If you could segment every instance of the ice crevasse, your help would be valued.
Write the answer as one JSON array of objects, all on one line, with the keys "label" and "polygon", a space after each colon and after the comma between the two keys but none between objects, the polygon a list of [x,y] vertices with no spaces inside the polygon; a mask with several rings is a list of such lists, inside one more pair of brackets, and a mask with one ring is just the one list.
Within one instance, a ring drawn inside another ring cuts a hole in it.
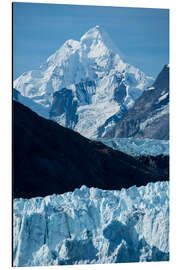
[{"label": "ice crevasse", "polygon": [[40,197],[29,199],[17,198],[13,202],[13,266],[33,266],[83,264],[104,263],[136,262],[142,261],[165,261],[169,260],[169,186],[168,182],[158,182],[139,187],[134,186],[128,189],[123,189],[119,191],[113,191],[90,188],[83,186],[79,189],[59,195],[53,195],[42,198]]}]

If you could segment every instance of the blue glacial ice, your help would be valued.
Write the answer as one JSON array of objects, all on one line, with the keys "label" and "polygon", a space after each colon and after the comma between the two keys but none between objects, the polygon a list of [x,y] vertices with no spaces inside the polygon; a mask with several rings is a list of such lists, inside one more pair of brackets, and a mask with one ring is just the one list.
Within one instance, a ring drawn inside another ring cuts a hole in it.
[{"label": "blue glacial ice", "polygon": [[123,189],[119,191],[113,191],[90,188],[83,186],[79,189],[59,195],[53,195],[42,198],[40,197],[29,199],[14,199],[13,204],[13,266],[33,266],[60,265],[106,263],[157,261],[169,261],[169,186],[168,182],[157,182],[138,187],[134,186],[128,189]]},{"label": "blue glacial ice", "polygon": [[147,139],[131,138],[115,138],[109,139],[99,138],[101,139],[97,139],[97,140],[114,149],[114,150],[118,150],[130,155],[135,156],[146,155],[150,155],[154,156],[162,154],[163,155],[169,155],[169,140],[163,140],[151,139],[145,138]]}]

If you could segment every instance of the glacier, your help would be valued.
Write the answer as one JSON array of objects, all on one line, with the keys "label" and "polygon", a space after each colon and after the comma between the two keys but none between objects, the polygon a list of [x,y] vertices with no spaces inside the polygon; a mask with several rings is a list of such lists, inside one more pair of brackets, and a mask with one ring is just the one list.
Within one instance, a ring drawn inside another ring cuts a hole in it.
[{"label": "glacier", "polygon": [[[115,119],[121,117],[124,111],[132,107],[135,101],[143,92],[148,86],[152,85],[153,78],[144,74],[141,70],[125,62],[122,58],[121,54],[105,31],[99,25],[92,28],[81,37],[80,41],[69,39],[52,55],[51,55],[39,69],[26,72],[16,79],[13,84],[15,89],[19,91],[21,95],[30,98],[36,103],[44,107],[46,111],[48,110],[50,118],[63,126],[70,128],[89,138],[96,138],[102,135],[106,129],[112,128],[116,123]],[[113,118],[110,125],[106,120]]]},{"label": "glacier", "polygon": [[153,156],[162,155],[169,155],[169,140],[147,139],[149,138],[142,139],[138,138],[128,137],[130,138],[111,138],[113,139],[99,138],[95,140],[99,141],[115,150],[121,151],[129,155],[134,156],[144,156],[149,155]]},{"label": "glacier", "polygon": [[40,197],[29,199],[18,198],[13,200],[13,266],[35,266],[58,265],[87,264],[98,264],[128,262],[163,261],[169,260],[169,182],[157,182],[155,183],[149,183],[145,186],[138,187],[134,186],[128,189],[117,190],[111,191],[83,186],[79,189],[59,195],[55,194],[44,198]]}]

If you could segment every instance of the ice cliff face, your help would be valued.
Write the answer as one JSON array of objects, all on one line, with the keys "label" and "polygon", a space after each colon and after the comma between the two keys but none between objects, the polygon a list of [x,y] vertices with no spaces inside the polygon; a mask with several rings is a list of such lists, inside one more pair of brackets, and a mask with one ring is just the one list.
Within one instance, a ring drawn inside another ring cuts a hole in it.
[{"label": "ice cliff face", "polygon": [[14,86],[22,95],[30,98],[35,102],[43,106],[50,111],[49,117],[62,125],[73,129],[79,132],[84,136],[94,138],[99,137],[114,125],[124,112],[131,107],[146,87],[152,84],[153,79],[147,76],[141,71],[133,66],[123,61],[118,50],[113,44],[110,38],[101,27],[96,26],[83,35],[79,41],[71,40],[66,41],[39,69],[27,72],[23,74],[14,81]]},{"label": "ice cliff face", "polygon": [[13,229],[13,266],[63,265],[64,264],[109,263],[169,260],[169,254],[168,240],[169,230],[169,199],[168,182],[156,182],[138,188],[134,186],[128,189],[123,189],[120,191],[105,191],[95,188],[88,188],[84,186],[72,192],[65,193],[61,195],[54,195],[43,198],[38,197],[31,199],[15,199],[13,203],[14,222]]}]

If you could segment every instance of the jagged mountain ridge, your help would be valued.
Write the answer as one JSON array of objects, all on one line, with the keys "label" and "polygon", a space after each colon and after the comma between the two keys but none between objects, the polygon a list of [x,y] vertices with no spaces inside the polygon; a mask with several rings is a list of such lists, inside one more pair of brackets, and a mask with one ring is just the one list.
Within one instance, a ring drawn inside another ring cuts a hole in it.
[{"label": "jagged mountain ridge", "polygon": [[133,106],[134,102],[142,93],[144,89],[152,83],[153,79],[147,76],[141,71],[133,66],[125,62],[107,34],[101,27],[96,26],[83,35],[79,41],[71,40],[66,41],[55,54],[49,57],[45,63],[38,69],[24,73],[14,81],[14,88],[20,91],[21,95],[31,98],[34,102],[39,103],[49,111],[50,118],[62,125],[66,127],[74,129],[84,136],[93,138],[100,137],[116,124],[116,122],[126,110]]},{"label": "jagged mountain ridge", "polygon": [[104,135],[104,137],[113,138],[125,138],[129,137],[140,138],[144,138],[169,140],[169,65],[165,65],[152,86],[148,88],[143,93],[136,101],[133,107],[128,110],[111,130]]},{"label": "jagged mountain ridge", "polygon": [[39,116],[28,108],[14,100],[13,105],[13,148],[13,197],[20,197],[29,198],[37,196],[44,196],[56,193],[63,193],[85,185],[89,187],[93,186],[104,189],[116,189],[127,188],[134,185],[140,186],[146,184],[150,181],[164,181],[169,179],[168,165],[168,157],[159,161],[157,157],[153,157],[146,164],[141,160],[136,159],[122,152],[111,149],[100,142],[92,141],[69,129],[65,128],[50,120],[45,119]]}]

